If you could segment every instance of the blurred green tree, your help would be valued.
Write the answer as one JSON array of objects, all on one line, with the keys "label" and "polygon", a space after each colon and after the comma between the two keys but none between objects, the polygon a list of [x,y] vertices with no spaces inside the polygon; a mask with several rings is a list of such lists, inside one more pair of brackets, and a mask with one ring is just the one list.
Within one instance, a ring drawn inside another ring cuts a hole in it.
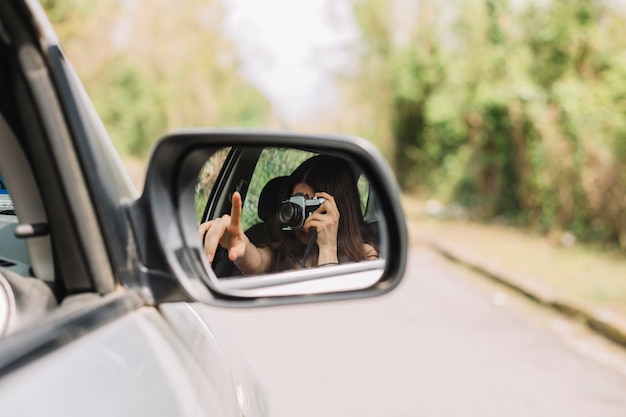
[{"label": "blurred green tree", "polygon": [[413,11],[401,0],[353,0],[354,16],[362,34],[360,60],[354,75],[354,89],[377,93],[360,99],[372,101],[365,108],[380,109],[377,115],[387,127],[394,167],[404,190],[423,191],[449,202],[463,204],[473,216],[483,219],[501,217],[537,227],[546,232],[569,230],[582,240],[626,246],[626,166],[624,160],[626,136],[626,15],[614,2],[598,0],[555,0],[521,3],[504,0],[459,1],[421,1]]},{"label": "blurred green tree", "polygon": [[116,146],[121,153],[145,157],[155,141],[170,130],[186,127],[207,126],[255,126],[267,124],[272,116],[270,104],[259,91],[239,75],[235,48],[221,32],[223,13],[219,1],[183,0],[177,2],[140,0],[134,1],[83,2],[76,0],[45,0],[41,3],[47,9],[67,54],[75,67],[104,122]]}]

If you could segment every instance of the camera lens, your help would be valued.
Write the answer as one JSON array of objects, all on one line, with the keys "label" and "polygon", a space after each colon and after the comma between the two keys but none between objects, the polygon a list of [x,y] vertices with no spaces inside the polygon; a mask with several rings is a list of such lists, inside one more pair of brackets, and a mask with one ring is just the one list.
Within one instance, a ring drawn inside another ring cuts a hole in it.
[{"label": "camera lens", "polygon": [[291,202],[287,201],[281,204],[276,214],[278,222],[283,226],[296,227],[300,227],[302,223],[302,211],[300,206]]}]

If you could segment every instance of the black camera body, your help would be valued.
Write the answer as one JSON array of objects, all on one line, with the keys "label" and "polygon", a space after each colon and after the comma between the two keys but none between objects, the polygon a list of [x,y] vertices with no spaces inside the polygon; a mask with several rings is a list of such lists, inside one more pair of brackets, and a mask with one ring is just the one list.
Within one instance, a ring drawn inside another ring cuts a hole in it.
[{"label": "black camera body", "polygon": [[324,198],[315,197],[311,199],[307,199],[305,195],[298,193],[281,203],[277,211],[276,216],[277,220],[281,226],[282,230],[288,231],[291,230],[302,230],[305,221],[321,204],[325,202]]}]

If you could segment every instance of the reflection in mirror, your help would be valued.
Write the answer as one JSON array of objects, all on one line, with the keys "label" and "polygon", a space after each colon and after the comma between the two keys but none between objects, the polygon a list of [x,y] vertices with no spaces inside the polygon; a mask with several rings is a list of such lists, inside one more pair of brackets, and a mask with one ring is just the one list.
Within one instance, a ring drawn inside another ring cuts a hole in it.
[{"label": "reflection in mirror", "polygon": [[[242,276],[292,271],[281,279],[256,282],[256,287],[282,285],[284,291],[291,283],[330,277],[327,267],[338,266],[333,273],[360,274],[368,270],[378,272],[368,274],[367,285],[374,285],[384,267],[379,216],[374,192],[365,174],[355,161],[348,157],[335,152],[331,155],[290,148],[266,147],[234,147],[220,149],[209,158],[200,172],[197,184],[195,205],[199,232],[208,261],[218,278],[232,278],[230,286],[242,288],[248,285]],[[356,270],[346,269],[345,265],[356,265]]]}]

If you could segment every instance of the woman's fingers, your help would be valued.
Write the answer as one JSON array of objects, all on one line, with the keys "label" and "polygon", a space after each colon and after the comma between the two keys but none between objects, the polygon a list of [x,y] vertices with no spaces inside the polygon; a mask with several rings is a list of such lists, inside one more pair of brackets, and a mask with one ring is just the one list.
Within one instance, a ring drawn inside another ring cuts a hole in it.
[{"label": "woman's fingers", "polygon": [[228,253],[229,259],[233,262],[242,257],[245,255],[245,251],[246,243],[242,241],[238,241],[237,243],[230,248]]},{"label": "woman's fingers", "polygon": [[333,196],[325,192],[317,192],[315,195],[318,197],[324,198],[326,200],[318,208],[314,213],[314,214],[318,213],[329,217],[335,220],[339,220],[340,214],[336,202]]},{"label": "woman's fingers", "polygon": [[209,221],[204,223],[200,224],[199,228],[198,228],[200,240],[201,240],[203,244],[204,244],[206,236],[212,225],[213,221]]},{"label": "woman's fingers", "polygon": [[313,228],[317,230],[318,236],[322,234],[332,232],[336,235],[338,228],[339,219],[322,214],[313,213],[306,221],[304,227],[305,231],[307,232]]},{"label": "woman's fingers", "polygon": [[239,192],[234,192],[232,198],[231,215],[226,214],[219,218],[201,224],[199,228],[199,232],[209,263],[213,260],[217,248],[220,244],[229,250],[229,258],[234,257],[242,256],[242,250],[238,244],[241,240],[241,235],[243,231],[240,224],[242,212],[242,199]]},{"label": "woman's fingers", "polygon": [[230,216],[225,215],[222,217],[214,220],[203,224],[203,225],[210,223],[209,227],[206,230],[203,241],[204,249],[210,264],[213,259],[218,246],[226,230],[227,226],[230,222]]},{"label": "woman's fingers", "polygon": [[335,200],[333,196],[325,192],[317,192],[316,191],[315,196],[319,198],[323,198],[326,200],[316,211],[322,210],[322,212],[325,207],[327,211],[328,209],[329,208],[333,209],[337,212],[337,208]]},{"label": "woman's fingers", "polygon": [[326,227],[338,224],[340,214],[333,196],[325,192],[316,192],[315,196],[324,198],[326,200],[305,220],[305,230],[308,231],[311,227],[315,227],[320,233],[319,226]]},{"label": "woman's fingers", "polygon": [[336,247],[338,227],[340,215],[334,197],[325,192],[317,192],[315,196],[324,198],[325,202],[321,204],[319,208],[306,219],[304,227],[307,232],[313,228],[317,231],[317,240],[318,247],[327,246]]},{"label": "woman's fingers", "polygon": [[231,225],[234,227],[239,227],[241,219],[242,211],[242,199],[240,193],[237,191],[235,191],[232,196],[231,204]]}]

